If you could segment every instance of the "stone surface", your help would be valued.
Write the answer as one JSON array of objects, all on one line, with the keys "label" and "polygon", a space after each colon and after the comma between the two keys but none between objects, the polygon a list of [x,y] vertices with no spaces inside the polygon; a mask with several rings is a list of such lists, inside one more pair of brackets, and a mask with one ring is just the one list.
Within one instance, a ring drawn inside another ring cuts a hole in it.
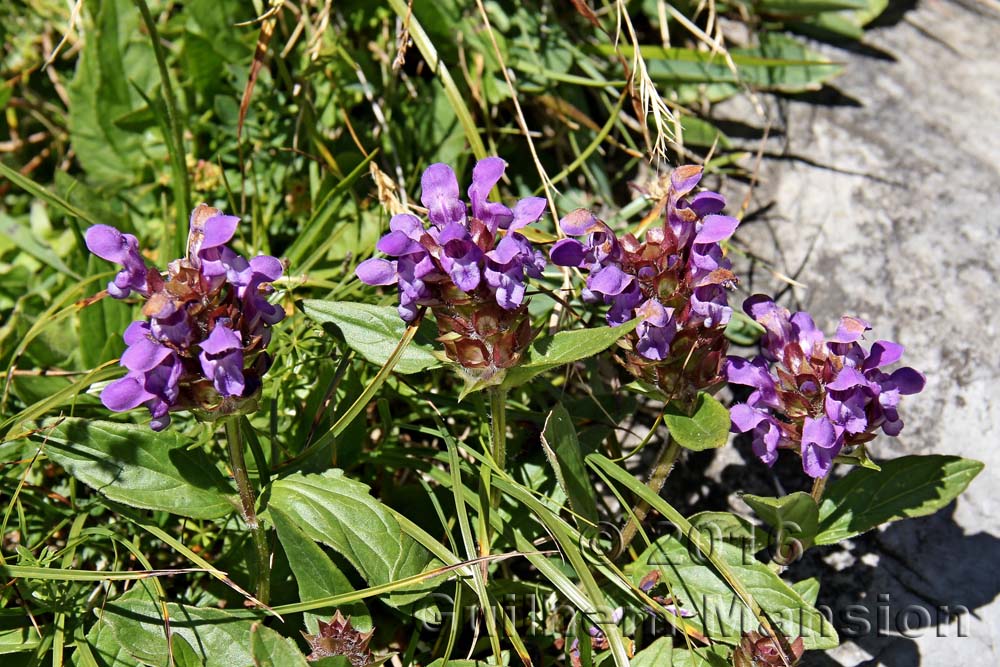
[{"label": "stone surface", "polygon": [[[782,292],[785,305],[809,310],[829,333],[843,312],[871,320],[874,336],[899,341],[908,348],[903,362],[926,372],[927,390],[902,404],[906,428],[898,439],[879,438],[872,452],[883,459],[907,453],[949,453],[985,461],[986,467],[964,496],[936,516],[898,523],[840,546],[854,557],[829,563],[816,557],[800,566],[825,578],[820,602],[832,606],[847,644],[814,664],[869,665],[1000,665],[1000,483],[1000,347],[997,343],[1000,265],[1000,13],[987,1],[959,3],[931,0],[891,10],[865,38],[870,48],[843,49],[817,45],[829,58],[846,63],[846,73],[833,83],[842,95],[817,94],[805,99],[766,100],[777,122],[738,242],[760,261],[744,262],[747,291]],[[718,114],[746,122],[749,112],[737,102],[721,107]],[[795,288],[773,275],[771,268],[805,285]],[[730,180],[726,190],[732,202],[739,187]],[[725,476],[726,462],[718,459],[710,464]]]}]

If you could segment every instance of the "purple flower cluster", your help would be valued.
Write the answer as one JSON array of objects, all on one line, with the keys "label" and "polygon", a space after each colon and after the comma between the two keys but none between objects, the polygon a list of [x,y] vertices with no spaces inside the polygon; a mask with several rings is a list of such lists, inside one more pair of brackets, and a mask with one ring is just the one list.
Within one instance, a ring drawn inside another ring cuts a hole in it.
[{"label": "purple flower cluster", "polygon": [[715,192],[705,191],[693,194],[703,172],[699,166],[683,166],[672,172],[664,226],[650,228],[642,244],[630,233],[619,240],[610,228],[587,211],[581,209],[568,214],[560,223],[564,232],[571,236],[586,236],[584,243],[573,238],[560,240],[551,248],[551,259],[557,265],[585,268],[588,272],[584,299],[610,304],[606,319],[610,325],[617,326],[638,317],[636,352],[647,360],[661,361],[667,358],[675,338],[682,329],[711,329],[724,326],[731,317],[726,291],[735,281],[729,260],[724,256],[720,243],[732,236],[738,224],[737,219],[720,214],[726,204],[724,198]]},{"label": "purple flower cluster", "polygon": [[255,400],[260,387],[260,378],[271,363],[265,351],[271,337],[270,326],[284,318],[284,311],[266,300],[273,290],[270,283],[281,276],[284,268],[276,258],[262,255],[247,260],[227,247],[240,219],[202,204],[192,213],[187,257],[170,262],[166,277],[143,261],[136,238],[107,225],[95,225],[86,231],[86,244],[93,254],[124,267],[107,287],[109,295],[121,299],[135,292],[145,299],[143,313],[148,319],[131,323],[123,335],[127,347],[120,364],[129,370],[126,376],[108,385],[100,396],[105,406],[114,411],[125,411],[144,405],[151,412],[153,430],[163,430],[170,422],[170,410],[192,408],[211,413],[231,414]]},{"label": "purple flower cluster", "polygon": [[901,395],[920,393],[924,386],[924,375],[906,366],[889,372],[883,369],[901,359],[903,346],[879,339],[867,351],[859,342],[871,326],[862,319],[844,316],[835,334],[827,340],[806,312],[791,313],[766,296],[756,295],[745,300],[744,311],[765,328],[761,343],[763,353],[751,361],[736,356],[727,358],[726,373],[730,383],[752,387],[753,391],[746,404],[734,405],[731,411],[733,432],[752,433],[754,453],[769,465],[774,465],[779,447],[800,450],[804,472],[817,479],[829,473],[834,458],[843,448],[871,440],[878,429],[890,436],[898,435],[904,425],[897,411]]},{"label": "purple flower cluster", "polygon": [[406,322],[414,321],[423,306],[431,308],[447,356],[458,364],[477,382],[500,382],[506,369],[517,364],[531,339],[531,327],[527,311],[526,278],[540,278],[547,259],[518,231],[541,217],[547,201],[537,197],[522,198],[512,209],[486,198],[503,175],[507,164],[500,158],[490,157],[476,163],[468,193],[469,205],[460,199],[457,177],[449,166],[439,163],[429,166],[422,175],[422,202],[427,210],[427,223],[410,214],[395,215],[390,221],[390,231],[377,243],[377,249],[392,259],[373,258],[360,263],[355,274],[368,285],[397,285],[399,296],[398,314]]},{"label": "purple flower cluster", "polygon": [[368,285],[398,285],[400,302],[398,310],[402,320],[410,322],[415,319],[420,306],[435,306],[447,301],[443,293],[451,285],[484,301],[491,300],[505,310],[515,310],[524,303],[526,277],[540,277],[545,265],[545,257],[517,230],[539,219],[546,205],[545,198],[533,197],[522,199],[511,209],[501,203],[488,201],[487,196],[504,174],[506,163],[496,156],[479,160],[473,171],[472,183],[468,189],[469,207],[461,200],[457,178],[451,167],[442,163],[433,164],[423,172],[421,202],[427,209],[429,226],[411,214],[397,214],[390,221],[390,232],[381,238],[376,248],[393,259],[373,258],[360,263],[356,275]]}]

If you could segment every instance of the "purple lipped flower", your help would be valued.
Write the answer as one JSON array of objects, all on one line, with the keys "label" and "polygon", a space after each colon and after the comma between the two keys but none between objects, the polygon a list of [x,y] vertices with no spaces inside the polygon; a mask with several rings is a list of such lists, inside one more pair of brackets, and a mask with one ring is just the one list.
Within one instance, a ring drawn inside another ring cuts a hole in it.
[{"label": "purple lipped flower", "polygon": [[639,317],[640,321],[634,332],[620,342],[626,349],[624,364],[635,375],[670,395],[689,399],[697,391],[721,383],[720,369],[726,345],[723,330],[732,315],[726,293],[737,282],[721,244],[736,231],[738,220],[721,214],[726,200],[714,191],[693,192],[703,175],[699,166],[683,166],[672,172],[663,225],[650,228],[641,242],[630,233],[619,238],[606,224],[584,209],[572,212],[559,221],[563,231],[571,237],[554,243],[549,256],[556,265],[575,267],[587,272],[586,285],[580,294],[584,301],[603,302],[609,306],[606,317],[609,324],[616,327]]},{"label": "purple lipped flower", "polygon": [[123,268],[107,286],[109,295],[118,299],[127,298],[133,290],[143,296],[147,296],[147,277],[148,269],[139,252],[138,241],[134,235],[124,234],[111,226],[99,224],[91,227],[86,231],[85,240],[87,247],[94,255],[122,266]]},{"label": "purple lipped flower", "polygon": [[792,314],[765,295],[754,295],[744,302],[744,310],[765,329],[761,339],[761,355],[751,361],[738,357],[728,357],[726,364],[727,381],[754,389],[745,403],[732,406],[732,431],[752,434],[754,453],[767,464],[773,466],[780,448],[799,450],[805,472],[815,479],[827,475],[836,457],[843,449],[861,445],[873,439],[878,429],[890,436],[898,435],[903,426],[897,410],[901,395],[918,393],[924,387],[925,377],[913,368],[903,367],[889,373],[882,369],[902,359],[903,347],[890,341],[878,340],[867,351],[861,344],[864,333],[871,328],[868,322],[848,315],[842,318],[835,334],[827,339],[806,312]]},{"label": "purple lipped flower", "polygon": [[145,266],[139,254],[136,238],[100,224],[87,230],[87,245],[94,254],[125,266],[109,289],[109,295],[121,297],[135,291],[145,298],[143,313],[147,319],[133,322],[122,335],[127,346],[120,363],[128,370],[126,376],[106,386],[100,397],[106,408],[121,412],[144,406],[151,412],[151,429],[161,430],[170,424],[170,412],[190,408],[205,420],[255,410],[261,386],[260,377],[271,365],[266,349],[271,337],[270,327],[284,318],[284,311],[266,299],[273,291],[271,284],[283,274],[283,265],[275,258],[263,255],[247,260],[226,245],[234,235],[239,219],[202,204],[192,214],[186,256],[169,263],[165,276]]},{"label": "purple lipped flower", "polygon": [[437,162],[423,172],[421,202],[427,209],[427,223],[410,214],[395,215],[390,221],[390,231],[380,239],[375,248],[391,259],[376,257],[361,262],[356,269],[357,278],[369,285],[396,285],[399,297],[398,313],[405,322],[413,322],[423,307],[430,308],[435,317],[447,355],[480,380],[499,379],[503,371],[518,361],[531,336],[526,307],[527,279],[541,277],[547,260],[519,230],[541,218],[547,201],[537,197],[522,198],[512,209],[501,203],[488,200],[490,193],[503,177],[507,163],[494,156],[479,161],[474,167],[468,193],[468,205],[459,198],[459,183],[451,167]]},{"label": "purple lipped flower", "polygon": [[211,381],[221,397],[240,396],[244,389],[242,341],[237,333],[230,328],[230,323],[223,320],[217,320],[211,333],[201,344],[201,351],[199,358],[205,377]]}]

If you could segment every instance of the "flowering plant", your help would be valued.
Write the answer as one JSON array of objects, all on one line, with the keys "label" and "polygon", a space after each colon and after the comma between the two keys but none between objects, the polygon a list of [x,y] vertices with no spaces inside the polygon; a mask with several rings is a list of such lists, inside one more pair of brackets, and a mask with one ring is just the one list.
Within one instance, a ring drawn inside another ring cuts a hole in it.
[{"label": "flowering plant", "polygon": [[503,379],[503,371],[517,364],[531,337],[525,294],[527,277],[540,278],[547,260],[519,230],[539,219],[546,206],[545,198],[533,197],[522,199],[512,209],[486,198],[503,176],[507,164],[500,158],[490,157],[477,162],[468,191],[469,206],[459,199],[459,187],[454,171],[447,165],[439,163],[426,168],[421,179],[421,201],[427,210],[427,223],[410,214],[396,214],[390,221],[390,231],[378,241],[377,250],[395,259],[371,258],[358,265],[356,275],[368,285],[398,285],[400,317],[407,323],[417,319],[419,307],[430,307],[438,324],[440,339],[450,359],[481,381],[497,383]]},{"label": "flowering plant", "polygon": [[575,211],[561,221],[562,230],[571,236],[587,236],[584,243],[571,238],[558,241],[551,249],[551,259],[557,265],[585,268],[588,272],[583,299],[608,303],[607,322],[616,327],[636,317],[640,320],[635,332],[625,339],[627,369],[660,389],[666,394],[689,402],[698,390],[718,384],[726,343],[723,333],[731,315],[726,292],[738,282],[720,244],[736,231],[738,220],[721,214],[726,202],[718,193],[708,191],[694,192],[703,174],[699,166],[683,166],[671,172],[664,224],[651,227],[642,242],[630,233],[619,239],[609,227],[585,210]]},{"label": "flowering plant", "polygon": [[[977,565],[995,544],[985,533],[962,536],[945,513],[911,530],[881,527],[948,507],[984,467],[976,460],[938,454],[888,456],[912,448],[920,397],[949,383],[914,343],[935,337],[935,321],[896,322],[886,306],[873,326],[911,347],[906,356],[934,379],[902,364],[902,346],[875,338],[859,317],[824,336],[827,312],[789,313],[789,294],[759,295],[758,266],[784,279],[754,232],[781,217],[751,208],[777,171],[766,154],[752,168],[727,132],[742,121],[712,125],[709,105],[720,96],[818,90],[843,68],[785,31],[856,33],[886,2],[377,2],[101,1],[50,12],[52,2],[4,2],[0,136],[0,353],[6,369],[0,399],[0,575],[0,663],[15,665],[264,667],[520,665],[546,667],[791,667],[858,635],[857,617],[876,612],[879,639],[858,641],[864,651],[913,656],[911,620],[958,578],[980,587],[962,608],[938,609],[939,630],[963,632],[974,603],[985,607],[997,591],[987,575],[968,577],[957,554]],[[864,236],[834,272],[797,275],[823,304],[885,256],[894,271],[918,221],[907,220],[892,247]],[[935,576],[898,580],[922,599],[884,632],[882,584],[917,543],[928,552]],[[882,196],[885,178],[865,178],[865,204],[846,212],[904,220],[915,204]],[[940,395],[923,398],[947,426],[989,402],[948,414]],[[982,200],[978,196],[949,199],[951,218]],[[776,224],[771,242],[782,246],[801,230]],[[854,177],[817,169],[817,184]],[[840,252],[847,235],[816,252]]]},{"label": "flowering plant", "polygon": [[186,256],[169,263],[166,276],[146,265],[140,253],[136,237],[105,225],[95,225],[86,231],[87,248],[95,255],[124,267],[108,285],[108,295],[122,300],[134,292],[144,299],[143,313],[148,319],[133,322],[122,335],[128,347],[120,363],[129,370],[126,376],[108,385],[101,393],[102,401],[107,408],[120,413],[145,404],[152,416],[151,429],[160,431],[170,425],[170,410],[193,409],[204,418],[211,419],[255,409],[262,378],[272,363],[266,349],[271,338],[270,326],[284,318],[284,311],[266,300],[272,289],[270,284],[283,274],[281,263],[273,257],[259,254],[248,261],[227,246],[240,220],[203,204],[192,211]]},{"label": "flowering plant", "polygon": [[902,358],[903,347],[890,341],[878,340],[867,351],[859,342],[871,325],[859,318],[844,316],[833,338],[826,340],[807,312],[798,312],[793,315],[763,294],[746,299],[744,310],[765,328],[761,355],[752,360],[735,357],[727,359],[726,374],[730,383],[751,387],[753,391],[747,401],[732,407],[733,431],[752,434],[754,452],[765,464],[774,465],[779,447],[800,451],[804,471],[813,478],[825,478],[840,450],[863,444],[873,439],[878,429],[890,436],[897,436],[904,426],[897,410],[901,395],[920,393],[925,383],[924,375],[909,367],[902,367],[888,373],[883,369]]}]

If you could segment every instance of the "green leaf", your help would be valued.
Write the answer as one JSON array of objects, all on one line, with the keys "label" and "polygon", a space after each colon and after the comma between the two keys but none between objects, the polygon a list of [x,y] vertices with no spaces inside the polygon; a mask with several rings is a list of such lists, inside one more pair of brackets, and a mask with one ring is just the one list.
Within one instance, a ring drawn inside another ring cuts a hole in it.
[{"label": "green leaf", "polygon": [[858,40],[863,39],[864,31],[861,25],[847,13],[841,12],[826,12],[787,25],[791,30],[821,39],[837,38],[841,39]]},{"label": "green leaf", "polygon": [[304,667],[308,665],[305,658],[292,639],[282,636],[259,623],[255,623],[251,628],[251,651],[254,667]]},{"label": "green leaf", "polygon": [[797,540],[803,549],[811,545],[818,528],[819,508],[809,493],[796,492],[779,498],[743,494],[742,498],[758,515],[766,523],[775,529],[778,542],[783,545],[790,540]]},{"label": "green leaf", "polygon": [[982,462],[954,456],[932,455],[910,455],[881,463],[881,472],[865,468],[855,469],[843,478],[829,485],[819,509],[819,531],[816,537],[816,544],[832,544],[867,531],[887,522],[932,514],[949,503],[961,493],[984,467]]},{"label": "green leaf", "polygon": [[717,646],[701,647],[693,651],[680,648],[673,648],[673,637],[660,637],[649,646],[636,654],[631,661],[631,667],[723,667],[729,665],[727,648],[723,646]]},{"label": "green leaf", "polygon": [[[301,303],[303,311],[317,322],[333,324],[338,328],[347,344],[371,363],[381,366],[385,364],[403,336],[407,325],[400,318],[395,308],[352,302],[316,300],[306,300]],[[406,374],[419,372],[438,366],[440,362],[429,345],[411,343],[403,352],[395,368],[396,372]]]},{"label": "green leaf", "polygon": [[71,139],[79,161],[91,179],[100,183],[122,186],[135,181],[147,161],[151,137],[127,131],[115,124],[116,120],[143,106],[140,96],[132,88],[131,81],[148,93],[157,80],[156,65],[149,39],[139,31],[139,14],[129,1],[121,0],[105,0],[100,6],[95,25],[88,29],[86,41],[73,79],[67,87],[70,102],[68,122]]},{"label": "green leaf", "polygon": [[719,149],[727,149],[732,148],[732,142],[730,138],[711,122],[696,116],[688,115],[682,115],[681,120],[683,138],[685,145],[708,147],[714,145]]},{"label": "green leaf", "polygon": [[172,636],[171,646],[174,662],[173,667],[202,667],[203,663],[201,659],[195,650],[183,635],[178,634]]},{"label": "green leaf", "polygon": [[[726,582],[687,539],[666,535],[656,540],[639,558],[633,566],[633,576],[636,584],[651,571],[657,568],[681,607],[695,612],[697,616],[687,619],[712,640],[737,642],[743,633],[758,629],[758,621],[745,607]],[[792,638],[802,636],[807,649],[833,648],[838,645],[836,632],[827,620],[774,572],[745,549],[721,539],[713,541],[713,552],[726,563],[735,577],[752,594],[753,598],[785,635]]]},{"label": "green leaf", "polygon": [[[656,81],[674,85],[697,83],[704,84],[746,84],[754,88],[791,93],[819,89],[824,82],[839,74],[843,69],[842,65],[832,62],[793,38],[777,33],[761,34],[759,46],[729,50],[737,71],[733,72],[722,55],[699,51],[692,48],[665,48],[657,46],[640,46],[640,52],[647,61],[649,75]],[[594,47],[605,56],[615,53],[611,44]],[[626,57],[631,57],[631,48],[623,46],[622,51]]]},{"label": "green leaf", "polygon": [[730,656],[730,649],[724,646],[714,645],[691,650],[679,648],[674,649],[670,667],[730,667],[731,663]]},{"label": "green leaf", "polygon": [[634,329],[638,323],[637,319],[616,327],[602,327],[590,329],[581,329],[556,333],[554,336],[537,339],[528,349],[521,364],[509,370],[503,384],[507,389],[522,385],[541,373],[569,363],[590,357],[603,351]]},{"label": "green leaf", "polygon": [[[352,592],[354,588],[346,577],[316,542],[305,534],[287,515],[272,504],[268,510],[268,514],[277,531],[278,538],[285,553],[297,584],[300,601],[307,601]],[[363,631],[371,628],[371,619],[364,604],[359,601],[340,608],[341,612],[352,619],[353,625]],[[315,632],[314,622],[316,616],[322,616],[326,619],[331,617],[336,613],[336,608],[328,608],[306,616],[311,621],[309,630]]]},{"label": "green leaf", "polygon": [[[41,639],[31,623],[31,619],[20,609],[0,609],[0,655],[12,653],[33,651],[39,646]],[[44,634],[48,628],[42,628]]]},{"label": "green leaf", "polygon": [[812,577],[791,584],[793,588],[802,596],[805,601],[814,606],[817,600],[820,589],[820,583],[818,578]]},{"label": "green leaf", "polygon": [[190,439],[173,430],[155,433],[145,426],[70,418],[64,420],[46,436],[45,453],[74,477],[113,501],[139,508],[165,511],[196,519],[212,519],[226,516],[235,509],[233,488],[201,449],[193,449]]},{"label": "green leaf", "polygon": [[673,664],[672,656],[673,650],[673,637],[661,637],[655,641],[650,646],[635,654],[631,660],[631,667],[671,667]]},{"label": "green leaf", "polygon": [[[255,657],[252,651],[252,633],[256,632],[262,635],[258,641],[274,647],[284,640],[275,630],[255,624],[252,620],[223,610],[168,604],[167,609],[170,619],[170,629],[174,637],[183,637],[205,667],[254,666]],[[160,606],[146,599],[128,599],[109,603],[102,608],[101,621],[109,626],[119,646],[136,660],[145,664],[167,667],[169,658]],[[296,665],[295,661],[281,664]]]},{"label": "green leaf", "polygon": [[828,11],[849,10],[862,10],[867,8],[869,0],[757,0],[754,4],[754,9],[761,14],[772,14],[784,16],[809,16]]},{"label": "green leaf", "polygon": [[597,499],[593,486],[590,481],[572,418],[560,402],[547,417],[541,439],[542,444],[559,484],[569,499],[572,509],[594,525],[598,523]]},{"label": "green leaf", "polygon": [[689,416],[674,403],[668,404],[663,415],[664,421],[676,443],[690,450],[699,451],[721,447],[728,441],[731,421],[728,410],[715,398],[704,392],[698,392],[694,413]]},{"label": "green leaf", "polygon": [[[268,507],[275,507],[285,514],[308,536],[331,547],[346,558],[362,575],[369,584],[378,585],[420,574],[432,559],[430,553],[412,538],[404,533],[390,511],[370,495],[366,485],[345,477],[342,470],[332,469],[320,475],[299,473],[276,481],[271,485]],[[423,592],[410,593],[396,593],[388,598],[391,604],[402,605],[423,597]]]}]

